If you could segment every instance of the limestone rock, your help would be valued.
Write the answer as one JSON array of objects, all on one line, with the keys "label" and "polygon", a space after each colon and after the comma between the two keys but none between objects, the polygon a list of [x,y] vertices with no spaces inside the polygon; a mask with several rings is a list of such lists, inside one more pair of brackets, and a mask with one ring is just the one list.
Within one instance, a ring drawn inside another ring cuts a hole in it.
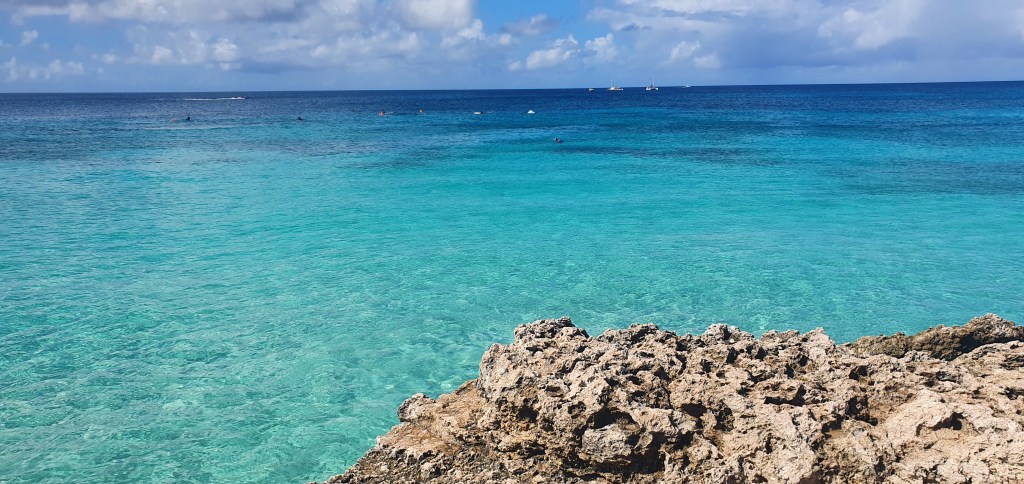
[{"label": "limestone rock", "polygon": [[642,324],[592,337],[566,318],[539,321],[518,327],[512,345],[493,345],[482,358],[479,378],[434,401],[419,393],[400,405],[399,423],[347,472],[327,480],[331,483],[424,482],[564,482],[568,483],[745,482],[790,483],[833,482],[1010,482],[1024,473],[1024,329],[991,314],[957,328],[936,327],[913,336],[869,337],[838,347],[822,332],[768,332],[759,339],[732,326],[712,325],[702,336],[679,335]]},{"label": "limestone rock", "polygon": [[937,326],[911,336],[899,333],[889,336],[864,337],[848,345],[857,355],[884,354],[897,357],[904,357],[908,351],[922,351],[938,359],[950,360],[987,344],[1024,340],[1024,327],[1015,326],[1012,322],[1004,320],[993,314],[988,314],[973,319],[961,327],[951,327]]}]

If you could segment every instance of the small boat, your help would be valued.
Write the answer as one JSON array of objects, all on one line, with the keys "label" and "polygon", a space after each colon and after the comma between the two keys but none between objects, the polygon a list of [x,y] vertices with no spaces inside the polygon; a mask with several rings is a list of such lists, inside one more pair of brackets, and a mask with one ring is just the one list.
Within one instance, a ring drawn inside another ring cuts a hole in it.
[{"label": "small boat", "polygon": [[481,115],[485,113],[482,111],[474,111],[473,114],[476,115]]},{"label": "small boat", "polygon": [[526,112],[526,114],[536,114],[534,113],[536,112],[531,109]]},{"label": "small boat", "polygon": [[625,90],[621,87],[616,86],[614,82],[614,80],[612,77],[611,81],[611,85],[608,90],[611,91],[622,91]]},{"label": "small boat", "polygon": [[651,79],[651,83],[646,87],[646,91],[658,91],[659,89],[654,83],[653,73]]},{"label": "small boat", "polygon": [[593,92],[594,90],[594,88],[590,87],[588,88],[588,92]]}]

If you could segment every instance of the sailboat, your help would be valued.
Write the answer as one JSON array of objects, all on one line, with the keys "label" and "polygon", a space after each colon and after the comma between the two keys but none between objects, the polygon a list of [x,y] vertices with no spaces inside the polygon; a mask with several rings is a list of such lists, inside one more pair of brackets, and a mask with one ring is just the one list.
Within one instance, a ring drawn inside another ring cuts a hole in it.
[{"label": "sailboat", "polygon": [[611,91],[622,91],[625,90],[621,87],[616,86],[614,82],[614,80],[612,77],[611,81],[611,85],[608,90]]},{"label": "sailboat", "polygon": [[653,72],[651,78],[651,83],[646,87],[646,91],[656,91],[660,89],[654,84]]}]

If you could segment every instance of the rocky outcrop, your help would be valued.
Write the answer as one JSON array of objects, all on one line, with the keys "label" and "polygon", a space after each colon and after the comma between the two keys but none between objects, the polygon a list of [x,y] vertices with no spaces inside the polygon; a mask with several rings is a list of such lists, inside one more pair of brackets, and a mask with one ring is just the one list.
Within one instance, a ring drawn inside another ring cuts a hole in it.
[{"label": "rocky outcrop", "polygon": [[989,344],[1024,340],[1024,327],[1018,327],[1012,322],[1004,320],[993,314],[989,314],[972,320],[962,327],[946,327],[941,325],[910,336],[900,333],[889,336],[875,336],[863,337],[848,346],[856,354],[862,356],[877,354],[884,354],[901,358],[911,351],[920,351],[939,359],[950,360]]},{"label": "rocky outcrop", "polygon": [[768,332],[759,339],[734,327],[714,324],[702,336],[678,335],[644,324],[591,337],[567,318],[539,321],[518,327],[512,345],[494,345],[483,355],[479,378],[436,400],[416,394],[399,407],[400,424],[378,439],[378,444],[345,473],[327,480],[331,483],[421,482],[455,483],[474,482],[627,482],[798,483],[831,482],[953,483],[1010,482],[1024,477],[1024,333],[1012,323],[989,314],[958,328],[935,328],[913,336],[872,337],[838,347],[822,332]]}]

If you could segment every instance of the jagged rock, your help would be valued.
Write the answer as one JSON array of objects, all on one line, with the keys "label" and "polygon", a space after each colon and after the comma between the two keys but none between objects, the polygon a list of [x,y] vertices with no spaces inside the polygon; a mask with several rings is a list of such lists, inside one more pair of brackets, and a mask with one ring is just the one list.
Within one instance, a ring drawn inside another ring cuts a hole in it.
[{"label": "jagged rock", "polygon": [[565,318],[539,321],[518,327],[512,345],[493,345],[482,358],[479,378],[434,401],[419,393],[401,405],[398,424],[346,473],[330,478],[327,483],[420,482],[564,482],[568,483],[743,482],[794,483],[829,482],[1007,482],[1024,476],[1024,331],[1010,322],[989,314],[960,327],[930,329],[914,336],[869,337],[838,347],[822,332],[768,332],[759,339],[734,327],[714,324],[702,336],[679,335],[642,324],[592,337]]},{"label": "jagged rock", "polygon": [[950,360],[988,344],[1024,340],[1024,327],[1015,326],[1012,322],[1004,320],[992,313],[972,319],[962,327],[945,327],[941,325],[911,336],[899,333],[889,336],[864,337],[849,345],[856,355],[884,354],[902,358],[908,351],[921,351],[939,359]]}]

